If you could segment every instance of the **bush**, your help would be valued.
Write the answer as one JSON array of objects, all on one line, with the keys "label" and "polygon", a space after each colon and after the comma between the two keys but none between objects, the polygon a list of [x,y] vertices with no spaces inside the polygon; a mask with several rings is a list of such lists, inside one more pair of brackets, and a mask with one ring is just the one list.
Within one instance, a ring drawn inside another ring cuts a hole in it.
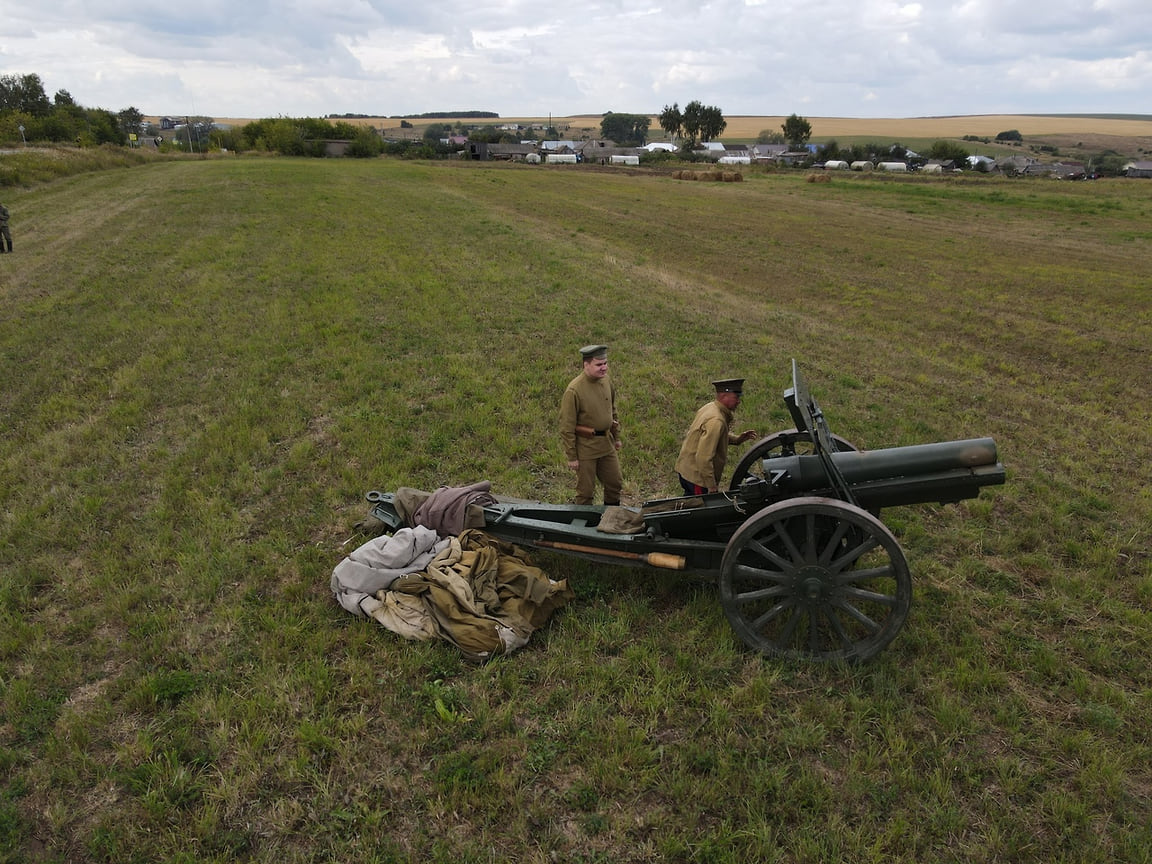
[{"label": "bush", "polygon": [[346,155],[355,158],[372,158],[380,155],[383,150],[383,140],[373,129],[361,129],[355,136],[349,144]]}]

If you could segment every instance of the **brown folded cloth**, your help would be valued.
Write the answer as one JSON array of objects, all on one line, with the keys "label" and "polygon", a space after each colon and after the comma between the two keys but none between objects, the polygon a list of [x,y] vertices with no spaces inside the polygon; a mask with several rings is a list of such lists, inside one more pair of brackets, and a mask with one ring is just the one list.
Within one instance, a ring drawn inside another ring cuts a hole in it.
[{"label": "brown folded cloth", "polygon": [[431,528],[441,535],[458,535],[467,528],[484,528],[485,520],[482,507],[498,503],[490,493],[491,486],[490,481],[484,480],[467,486],[459,487],[442,487],[428,497],[413,514],[415,524]]},{"label": "brown folded cloth", "polygon": [[637,534],[642,533],[647,529],[641,514],[633,510],[619,506],[608,506],[597,525],[597,530],[604,533],[619,534]]}]

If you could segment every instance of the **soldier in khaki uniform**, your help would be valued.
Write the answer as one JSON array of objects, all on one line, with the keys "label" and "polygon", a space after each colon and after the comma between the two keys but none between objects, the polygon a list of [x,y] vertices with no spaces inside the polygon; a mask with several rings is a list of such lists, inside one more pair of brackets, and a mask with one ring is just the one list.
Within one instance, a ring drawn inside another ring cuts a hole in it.
[{"label": "soldier in khaki uniform", "polygon": [[741,399],[744,379],[727,379],[712,382],[716,395],[715,400],[701,407],[696,413],[688,429],[675,467],[686,495],[697,495],[717,491],[727,459],[728,446],[739,444],[757,437],[757,432],[749,430],[737,436],[730,432],[735,410]]},{"label": "soldier in khaki uniform", "polygon": [[0,204],[0,253],[5,252],[4,247],[5,241],[7,246],[7,252],[12,253],[12,239],[9,227],[9,221],[10,215],[8,209],[2,204]]},{"label": "soldier in khaki uniform", "polygon": [[561,400],[559,422],[560,437],[568,467],[576,473],[575,504],[592,504],[597,479],[603,485],[604,505],[619,505],[623,480],[617,452],[622,447],[619,435],[620,426],[616,408],[616,391],[608,375],[607,345],[589,345],[580,350],[584,370],[568,384]]}]

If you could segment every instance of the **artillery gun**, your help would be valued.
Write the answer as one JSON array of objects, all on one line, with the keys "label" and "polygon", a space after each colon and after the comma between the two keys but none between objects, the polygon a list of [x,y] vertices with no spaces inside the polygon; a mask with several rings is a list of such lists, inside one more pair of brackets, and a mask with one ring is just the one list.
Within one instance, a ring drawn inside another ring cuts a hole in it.
[{"label": "artillery gun", "polygon": [[[991,437],[862,451],[830,432],[825,418],[793,361],[792,386],[783,396],[796,427],[759,440],[735,467],[728,491],[648,501],[637,511],[641,520],[634,533],[616,534],[599,530],[606,506],[564,505],[505,499],[484,508],[484,531],[505,541],[602,562],[690,571],[717,580],[722,607],[734,631],[746,645],[771,656],[820,661],[862,661],[874,657],[896,637],[909,614],[912,592],[910,568],[896,538],[878,517],[883,508],[926,503],[950,503],[977,497],[983,487],[1005,483],[1005,471]],[[403,525],[391,493],[369,492],[374,515],[394,531]]]}]

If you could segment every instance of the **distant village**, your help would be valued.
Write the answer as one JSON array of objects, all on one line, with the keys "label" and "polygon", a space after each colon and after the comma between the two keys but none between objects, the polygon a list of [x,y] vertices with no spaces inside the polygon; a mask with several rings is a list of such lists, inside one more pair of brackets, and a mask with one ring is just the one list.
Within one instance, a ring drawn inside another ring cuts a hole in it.
[{"label": "distant village", "polygon": [[[1094,179],[1096,175],[1081,161],[1070,160],[1047,162],[1022,154],[996,159],[986,156],[970,156],[960,165],[954,160],[925,159],[913,151],[905,151],[902,160],[818,161],[819,145],[813,144],[802,150],[789,150],[787,145],[770,143],[740,144],[707,142],[696,146],[694,154],[721,165],[778,165],[828,171],[883,171],[899,173],[918,172],[937,174],[972,171],[1020,176],[1034,176],[1076,180]],[[453,137],[441,142],[459,147],[458,155],[477,160],[507,160],[533,163],[568,164],[588,163],[610,165],[638,165],[643,154],[661,151],[677,152],[677,146],[670,142],[655,142],[639,147],[622,147],[609,140],[595,139],[584,141],[526,141],[519,144],[495,144],[469,141],[463,137]],[[1136,161],[1125,166],[1125,176],[1152,178],[1152,161]]]},{"label": "distant village", "polygon": [[[829,171],[945,174],[973,171],[981,173],[1055,178],[1065,180],[1095,179],[1098,175],[1082,161],[1070,160],[1044,161],[1024,153],[999,158],[973,154],[964,161],[928,159],[910,150],[902,150],[902,158],[889,160],[819,161],[821,144],[809,144],[805,149],[793,150],[780,143],[730,144],[712,141],[696,144],[691,154],[694,160],[706,160],[721,165],[771,165]],[[652,142],[639,147],[623,146],[607,139],[567,140],[523,140],[517,143],[493,143],[485,141],[470,141],[466,135],[454,135],[439,139],[441,144],[451,149],[456,158],[479,161],[506,161],[541,164],[639,165],[643,156],[661,152],[676,153],[682,149],[673,142]],[[1129,177],[1152,178],[1152,161],[1131,161],[1124,166],[1123,175]],[[325,156],[344,156],[351,142],[342,140],[324,141]],[[161,117],[158,124],[162,132],[183,127],[185,118]],[[508,125],[500,131],[514,132],[523,131],[519,125]]]}]

